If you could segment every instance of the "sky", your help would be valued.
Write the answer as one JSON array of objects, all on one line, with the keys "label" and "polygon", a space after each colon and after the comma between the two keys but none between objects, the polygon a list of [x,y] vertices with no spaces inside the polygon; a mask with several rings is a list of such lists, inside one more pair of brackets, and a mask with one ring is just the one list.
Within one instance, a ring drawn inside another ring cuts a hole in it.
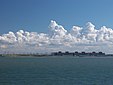
[{"label": "sky", "polygon": [[64,26],[68,31],[73,25],[77,25],[81,26],[85,25],[85,23],[89,22],[89,21],[95,24],[97,28],[98,28],[104,25],[108,27],[113,28],[113,23],[112,25],[113,19],[113,1],[111,0],[0,0],[0,30],[1,28],[0,34],[6,33],[10,31],[14,31],[15,32],[22,29],[25,30],[29,31],[42,32],[48,32],[48,25],[50,22],[50,20],[55,20],[57,21]]},{"label": "sky", "polygon": [[[78,51],[102,51],[108,53],[112,53],[112,48],[111,50],[112,45],[112,41],[113,37],[112,32],[113,26],[112,21],[113,23],[113,1],[111,0],[0,0],[0,46],[1,52],[6,52],[4,51],[11,52],[25,52],[28,47],[29,47],[29,51],[27,52],[31,52],[31,47],[33,50],[35,46],[38,53],[39,51],[37,50],[43,51],[47,50],[51,52],[54,48],[54,51],[60,50],[64,50],[65,51],[64,49],[71,51],[77,50]],[[14,49],[18,48],[17,51]],[[82,49],[84,46],[84,50]],[[10,49],[13,48],[12,50]]]}]

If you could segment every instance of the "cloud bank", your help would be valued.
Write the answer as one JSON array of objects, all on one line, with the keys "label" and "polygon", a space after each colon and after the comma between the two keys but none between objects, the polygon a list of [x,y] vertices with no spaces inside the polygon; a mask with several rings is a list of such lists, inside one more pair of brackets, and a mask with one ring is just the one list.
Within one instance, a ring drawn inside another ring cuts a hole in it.
[{"label": "cloud bank", "polygon": [[58,50],[65,51],[97,51],[95,52],[101,51],[107,53],[112,53],[113,51],[113,30],[110,28],[106,28],[108,27],[104,26],[97,30],[94,25],[90,22],[86,23],[87,24],[83,27],[75,26],[74,25],[70,31],[68,31],[62,26],[56,23],[56,21],[51,20],[51,21],[48,27],[50,31],[49,34],[33,32],[29,32],[21,30],[15,33],[14,32],[10,32],[6,34],[2,34],[0,37],[0,52],[19,53],[39,52],[44,53],[42,52],[47,52],[60,51]]}]

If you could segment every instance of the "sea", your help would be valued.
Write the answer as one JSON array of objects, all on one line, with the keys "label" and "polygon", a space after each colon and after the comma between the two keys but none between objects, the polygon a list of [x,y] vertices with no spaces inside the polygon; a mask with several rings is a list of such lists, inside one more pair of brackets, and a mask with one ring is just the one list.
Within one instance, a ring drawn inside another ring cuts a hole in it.
[{"label": "sea", "polygon": [[58,56],[46,56],[44,57],[0,57],[0,85],[113,85],[113,57],[91,57],[79,57],[79,58],[71,56],[62,57]]}]

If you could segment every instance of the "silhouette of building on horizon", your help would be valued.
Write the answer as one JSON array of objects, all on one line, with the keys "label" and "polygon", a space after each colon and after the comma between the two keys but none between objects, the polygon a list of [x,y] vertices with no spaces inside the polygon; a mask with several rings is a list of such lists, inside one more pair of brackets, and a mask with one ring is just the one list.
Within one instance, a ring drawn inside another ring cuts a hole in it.
[{"label": "silhouette of building on horizon", "polygon": [[91,52],[83,52],[85,51],[81,52],[76,51],[74,52],[65,51],[67,52],[58,51],[60,52],[53,52],[52,55],[57,56],[64,56],[68,55],[75,56],[83,57],[88,56],[105,56],[106,54],[102,52],[93,52],[95,51]]}]

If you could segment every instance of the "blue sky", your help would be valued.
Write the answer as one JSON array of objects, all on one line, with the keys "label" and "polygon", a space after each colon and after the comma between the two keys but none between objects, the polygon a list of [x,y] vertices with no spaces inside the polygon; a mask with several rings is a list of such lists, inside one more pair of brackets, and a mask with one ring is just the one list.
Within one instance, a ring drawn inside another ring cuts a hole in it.
[{"label": "blue sky", "polygon": [[21,29],[29,31],[42,32],[48,32],[48,26],[50,22],[50,20],[55,20],[60,24],[64,26],[67,30],[71,29],[73,25],[83,26],[84,25],[89,21],[96,25],[97,29],[102,26],[105,25],[105,26],[113,28],[113,0],[0,0],[0,34],[6,33],[10,31],[16,32],[17,31]]},{"label": "blue sky", "polygon": [[43,52],[47,51],[49,52],[62,50],[63,51],[94,51],[98,52],[100,51],[108,53],[113,53],[113,4],[113,0],[0,0],[0,51],[1,53],[12,52],[10,53],[19,52],[32,52],[36,51],[39,52]]}]

